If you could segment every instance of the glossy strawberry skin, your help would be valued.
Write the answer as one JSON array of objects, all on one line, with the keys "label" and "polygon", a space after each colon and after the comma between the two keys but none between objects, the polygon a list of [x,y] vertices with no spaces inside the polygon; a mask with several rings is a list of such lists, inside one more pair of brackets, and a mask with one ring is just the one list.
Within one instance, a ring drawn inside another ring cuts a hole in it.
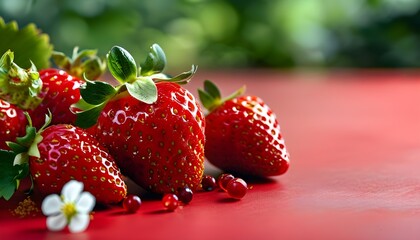
[{"label": "glossy strawberry skin", "polygon": [[36,128],[40,128],[45,122],[45,115],[48,114],[48,109],[52,112],[52,124],[74,124],[77,116],[70,111],[70,106],[75,103],[80,99],[80,93],[79,89],[81,85],[82,81],[75,77],[70,75],[62,70],[50,68],[51,69],[45,69],[40,71],[40,78],[43,84],[42,91],[38,96],[43,99],[40,105],[36,109],[28,111]]},{"label": "glossy strawberry skin", "polygon": [[23,136],[25,133],[25,128],[27,124],[26,118],[22,110],[11,104],[3,100],[0,100],[0,149],[10,150],[6,144],[6,141],[15,141],[17,137]]},{"label": "glossy strawberry skin", "polygon": [[41,134],[44,139],[37,145],[40,152],[40,158],[30,156],[29,164],[31,176],[33,177],[35,187],[42,194],[60,193],[62,188],[69,180],[74,179],[84,183],[84,189],[92,194],[96,197],[96,201],[104,204],[113,203],[117,203],[123,200],[127,193],[127,188],[121,174],[112,157],[97,141],[84,130],[80,128],[65,124],[60,124],[47,127]]},{"label": "glossy strawberry skin", "polygon": [[166,82],[156,83],[158,94],[158,101],[152,104],[142,103],[128,95],[109,102],[104,109],[98,120],[98,124],[90,130],[101,143],[110,150],[122,172],[143,188],[156,193],[164,193],[175,192],[180,188],[187,186],[194,190],[199,186],[204,168],[204,129],[205,125],[204,116],[200,107],[191,93],[177,84]]},{"label": "glossy strawberry skin", "polygon": [[280,132],[280,126],[273,112],[260,98],[253,96],[243,96],[225,102],[206,116],[206,137],[205,154],[207,159],[215,166],[227,172],[261,177],[280,175],[286,172],[289,166],[289,156],[282,136]]}]

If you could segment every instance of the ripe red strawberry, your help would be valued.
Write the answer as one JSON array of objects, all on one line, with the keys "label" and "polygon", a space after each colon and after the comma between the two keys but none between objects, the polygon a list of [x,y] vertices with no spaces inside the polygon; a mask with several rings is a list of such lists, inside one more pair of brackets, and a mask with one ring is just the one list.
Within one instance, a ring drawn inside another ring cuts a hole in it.
[{"label": "ripe red strawberry", "polygon": [[192,94],[177,84],[173,83],[162,82],[157,84],[158,98],[156,102],[152,104],[143,103],[132,97],[128,96],[109,102],[104,109],[98,120],[95,134],[96,138],[108,148],[122,170],[124,174],[143,187],[152,191],[161,193],[170,192],[175,192],[178,188],[187,186],[194,189],[199,185],[203,173],[204,149],[204,117]]},{"label": "ripe red strawberry", "polygon": [[289,166],[289,155],[286,149],[285,143],[280,131],[280,126],[275,115],[269,107],[259,98],[255,96],[239,96],[244,89],[240,90],[227,99],[222,99],[219,91],[215,85],[209,81],[205,81],[204,86],[204,90],[199,90],[200,99],[209,112],[206,116],[206,133],[205,155],[209,162],[224,171],[238,174],[264,177],[269,176],[280,175],[286,172]]},{"label": "ripe red strawberry", "polygon": [[[176,77],[159,82],[164,79],[155,78],[156,64],[151,64],[155,70],[148,69],[147,60],[141,71],[142,73],[149,72],[154,74],[147,76],[138,76],[136,64],[129,53],[120,47],[114,47],[108,56],[108,65],[113,76],[124,84],[114,89],[101,83],[88,83],[81,91],[85,101],[91,104],[98,104],[99,108],[95,110],[99,116],[96,125],[90,129],[94,136],[110,150],[122,172],[139,185],[146,189],[156,193],[164,193],[175,192],[185,186],[195,190],[199,185],[204,171],[204,117],[198,104],[193,95],[178,84],[170,81],[181,81],[191,77],[195,71],[195,67],[191,72],[182,74]],[[97,90],[104,86],[100,92],[109,92],[102,99],[106,99],[105,103],[95,102],[99,95],[94,98],[87,94],[90,90]],[[160,59],[164,58],[162,50],[155,44],[152,48],[152,52],[160,54]],[[85,113],[89,116],[93,108],[89,107]],[[79,122],[83,122],[83,112]],[[154,84],[152,78],[159,83]],[[143,91],[136,92],[137,88]],[[155,58],[154,63],[158,62]]]},{"label": "ripe red strawberry", "polygon": [[39,127],[43,125],[45,115],[50,111],[53,115],[52,124],[58,124],[63,123],[74,124],[77,116],[70,111],[70,106],[80,100],[80,93],[79,88],[83,81],[69,74],[63,70],[55,69],[52,68],[39,71],[43,85],[42,90],[38,95],[42,100],[36,108],[28,111],[33,121],[33,125],[39,128]]},{"label": "ripe red strawberry", "polygon": [[26,118],[22,110],[11,104],[7,102],[0,99],[0,149],[8,149],[6,141],[15,141],[16,137],[24,135],[27,122]]},{"label": "ripe red strawberry", "polygon": [[121,174],[112,157],[97,141],[80,128],[69,125],[60,124],[47,127],[41,134],[43,139],[38,145],[40,157],[31,156],[29,160],[30,171],[35,185],[43,194],[58,193],[66,182],[73,179],[83,182],[86,190],[93,194],[96,198],[98,202],[107,203],[117,203],[124,199],[127,192],[127,188],[122,178]]},{"label": "ripe red strawberry", "polygon": [[[117,203],[124,199],[127,193],[127,188],[121,174],[112,157],[94,138],[81,128],[66,124],[58,124],[44,128],[46,125],[37,133],[34,127],[28,127],[26,136],[22,138],[18,138],[17,143],[8,145],[17,155],[12,159],[13,167],[22,166],[28,170],[33,180],[35,188],[42,194],[60,193],[63,186],[69,181],[73,179],[83,182],[86,190],[95,196],[97,201],[104,204],[113,203]],[[21,179],[25,176],[20,176],[13,179]],[[17,175],[23,175],[20,171]],[[6,195],[0,194],[1,197]]]}]

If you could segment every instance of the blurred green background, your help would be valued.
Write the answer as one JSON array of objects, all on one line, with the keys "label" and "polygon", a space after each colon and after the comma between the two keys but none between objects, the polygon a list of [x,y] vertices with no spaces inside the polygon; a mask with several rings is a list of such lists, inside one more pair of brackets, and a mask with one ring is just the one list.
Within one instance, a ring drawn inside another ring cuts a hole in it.
[{"label": "blurred green background", "polygon": [[21,27],[32,22],[50,36],[55,49],[70,54],[74,46],[99,49],[99,55],[105,55],[113,45],[120,45],[133,53],[135,59],[143,60],[151,43],[159,43],[167,54],[169,68],[188,70],[193,63],[207,69],[259,67],[264,68],[331,67],[391,68],[400,67],[418,67],[420,63],[420,0],[226,0],[151,0],[147,1],[131,0],[0,0],[0,15],[7,22],[15,19]]}]

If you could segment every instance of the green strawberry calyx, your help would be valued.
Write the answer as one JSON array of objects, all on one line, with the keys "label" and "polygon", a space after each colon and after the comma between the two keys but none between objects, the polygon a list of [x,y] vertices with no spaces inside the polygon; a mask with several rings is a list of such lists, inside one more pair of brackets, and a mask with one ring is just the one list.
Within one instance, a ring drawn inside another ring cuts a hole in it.
[{"label": "green strawberry calyx", "polygon": [[[21,137],[16,138],[16,142],[6,142],[10,150],[4,150],[0,149],[0,170],[1,168],[0,177],[0,197],[8,200],[12,197],[14,193],[19,187],[20,181],[29,175],[29,156],[40,157],[40,153],[37,145],[42,141],[43,138],[41,134],[44,129],[51,123],[51,114],[47,115],[46,116],[45,124],[38,130],[32,126],[32,122],[27,111],[25,114],[29,123],[26,129],[26,135]],[[31,189],[33,188],[33,183]]]},{"label": "green strawberry calyx", "polygon": [[81,79],[85,78],[90,79],[97,79],[105,73],[106,67],[106,63],[104,59],[100,58],[97,54],[97,50],[89,49],[83,50],[79,52],[79,48],[75,46],[71,57],[66,56],[63,52],[53,51],[51,58],[56,66],[65,71],[69,74],[78,78]]},{"label": "green strawberry calyx", "polygon": [[23,69],[14,62],[14,54],[10,49],[4,53],[0,59],[0,98],[8,102],[16,105],[20,108],[25,109],[33,109],[37,107],[42,100],[39,95],[42,89],[42,80],[40,79],[39,74],[34,64],[31,61],[31,67],[27,69]]},{"label": "green strawberry calyx", "polygon": [[157,101],[158,95],[156,83],[164,81],[185,84],[189,82],[197,70],[197,66],[193,65],[190,71],[184,72],[174,77],[171,77],[163,73],[166,65],[166,57],[164,52],[158,44],[153,44],[144,62],[138,68],[135,60],[129,52],[120,46],[113,46],[107,55],[107,66],[112,76],[117,80],[118,84],[114,86],[106,82],[100,81],[93,81],[85,78],[85,83],[80,87],[81,100],[72,105],[71,109],[77,116],[75,125],[84,128],[89,128],[95,124],[102,110],[109,101],[130,95],[136,99],[147,104],[151,104]]},{"label": "green strawberry calyx", "polygon": [[224,98],[223,99],[219,89],[214,83],[209,80],[205,80],[204,83],[204,88],[202,89],[198,89],[199,98],[204,107],[205,108],[210,112],[211,112],[215,109],[220,106],[225,102],[229,100],[231,100],[241,95],[245,92],[246,88],[247,87],[243,86],[228,96]]}]

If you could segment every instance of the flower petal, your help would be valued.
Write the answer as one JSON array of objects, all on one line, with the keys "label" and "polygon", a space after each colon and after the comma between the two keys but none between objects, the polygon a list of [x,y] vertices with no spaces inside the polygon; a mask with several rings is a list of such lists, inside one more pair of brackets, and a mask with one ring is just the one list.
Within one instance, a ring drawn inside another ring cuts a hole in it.
[{"label": "flower petal", "polygon": [[71,180],[65,184],[62,189],[62,193],[65,202],[75,202],[79,197],[83,189],[83,183],[75,180]]},{"label": "flower petal", "polygon": [[85,230],[88,226],[90,221],[90,216],[87,214],[76,214],[71,220],[69,226],[69,231],[73,233],[81,232]]},{"label": "flower petal", "polygon": [[76,203],[76,208],[79,213],[83,213],[87,214],[91,212],[93,209],[95,205],[95,198],[91,193],[87,192],[83,192],[80,197],[78,201]]},{"label": "flower petal", "polygon": [[46,223],[47,227],[50,231],[59,231],[63,229],[67,225],[67,221],[66,217],[62,214],[58,214],[60,215],[51,216],[47,217]]},{"label": "flower petal", "polygon": [[60,197],[56,194],[52,194],[43,199],[41,209],[43,213],[43,214],[48,216],[51,215],[55,215],[59,213],[60,213],[63,203]]}]

